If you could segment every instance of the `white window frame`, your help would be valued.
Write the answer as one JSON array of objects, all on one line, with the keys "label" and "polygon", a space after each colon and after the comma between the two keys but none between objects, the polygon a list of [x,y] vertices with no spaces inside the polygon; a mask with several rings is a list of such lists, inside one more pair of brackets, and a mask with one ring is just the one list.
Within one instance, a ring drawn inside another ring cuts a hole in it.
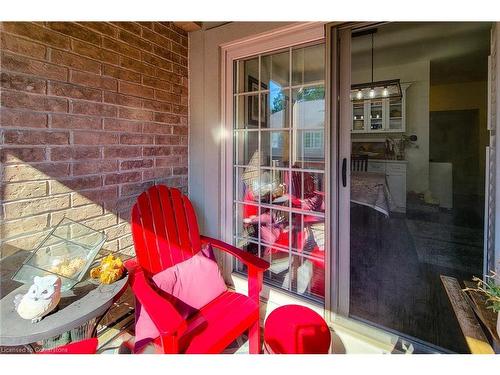
[{"label": "white window frame", "polygon": [[[229,243],[233,243],[233,171],[233,85],[233,61],[256,55],[260,55],[293,46],[325,40],[325,22],[299,22],[261,34],[220,45],[221,51],[221,116],[220,133],[225,141],[221,143],[221,203],[221,235],[223,240]],[[322,313],[329,319],[331,317],[324,311],[331,311],[331,300],[330,263],[330,251],[326,251],[325,284],[325,303],[321,306],[296,296],[292,297],[295,303],[299,303],[309,306]],[[233,272],[234,266],[234,259],[230,256],[225,256],[223,260],[224,278],[237,288],[243,285],[241,276]],[[276,288],[265,284],[262,296],[269,301],[279,303],[287,293]],[[329,216],[328,212],[325,218],[325,249],[331,249],[328,227]],[[325,181],[329,182],[328,159],[328,148],[325,147]],[[325,118],[325,146],[328,144],[329,134],[328,118]],[[327,80],[329,76],[325,76],[325,103],[327,103]],[[327,182],[325,188],[327,198],[329,186]]]}]

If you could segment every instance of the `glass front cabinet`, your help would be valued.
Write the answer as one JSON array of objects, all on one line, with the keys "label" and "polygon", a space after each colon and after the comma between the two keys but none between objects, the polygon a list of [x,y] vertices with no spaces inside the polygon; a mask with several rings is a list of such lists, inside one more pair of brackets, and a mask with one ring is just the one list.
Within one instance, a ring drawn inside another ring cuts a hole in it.
[{"label": "glass front cabinet", "polygon": [[352,106],[352,120],[351,133],[366,133],[405,132],[405,117],[406,113],[405,109],[406,93],[409,84],[401,84],[402,98],[384,98],[370,99],[358,101],[353,101]]}]

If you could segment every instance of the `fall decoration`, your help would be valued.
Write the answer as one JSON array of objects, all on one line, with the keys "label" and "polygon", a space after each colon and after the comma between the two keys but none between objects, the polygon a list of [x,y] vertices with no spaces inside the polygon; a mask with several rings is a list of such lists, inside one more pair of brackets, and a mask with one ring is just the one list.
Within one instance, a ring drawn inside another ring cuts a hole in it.
[{"label": "fall decoration", "polygon": [[121,259],[112,255],[109,255],[103,258],[98,266],[91,269],[90,274],[91,278],[99,279],[101,283],[106,284],[111,284],[117,280],[123,275],[124,269],[123,263]]}]

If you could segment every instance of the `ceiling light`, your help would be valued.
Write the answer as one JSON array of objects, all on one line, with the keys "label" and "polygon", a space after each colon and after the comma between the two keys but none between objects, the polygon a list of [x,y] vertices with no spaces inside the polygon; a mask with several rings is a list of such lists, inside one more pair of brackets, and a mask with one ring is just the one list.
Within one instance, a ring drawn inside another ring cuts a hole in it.
[{"label": "ceiling light", "polygon": [[353,37],[371,34],[371,82],[351,85],[351,100],[355,101],[359,101],[365,98],[375,99],[382,98],[395,97],[402,98],[402,92],[399,79],[380,81],[374,81],[374,35],[377,31],[377,28],[360,32],[356,35],[353,34]]},{"label": "ceiling light", "polygon": [[399,78],[394,80],[362,83],[363,84],[356,84],[351,86],[351,97],[353,101],[360,101],[366,99],[374,99],[391,98],[395,97],[402,98],[402,92]]}]

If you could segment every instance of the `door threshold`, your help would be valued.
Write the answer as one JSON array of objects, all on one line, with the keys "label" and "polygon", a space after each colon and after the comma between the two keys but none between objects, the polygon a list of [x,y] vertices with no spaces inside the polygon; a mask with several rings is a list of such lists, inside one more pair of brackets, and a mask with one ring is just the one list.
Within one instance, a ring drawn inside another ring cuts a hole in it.
[{"label": "door threshold", "polygon": [[382,331],[397,338],[395,349],[403,353],[408,353],[410,349],[412,353],[417,354],[456,354],[456,353],[447,349],[419,339],[388,328],[356,316],[350,316],[348,319],[377,330]]}]

